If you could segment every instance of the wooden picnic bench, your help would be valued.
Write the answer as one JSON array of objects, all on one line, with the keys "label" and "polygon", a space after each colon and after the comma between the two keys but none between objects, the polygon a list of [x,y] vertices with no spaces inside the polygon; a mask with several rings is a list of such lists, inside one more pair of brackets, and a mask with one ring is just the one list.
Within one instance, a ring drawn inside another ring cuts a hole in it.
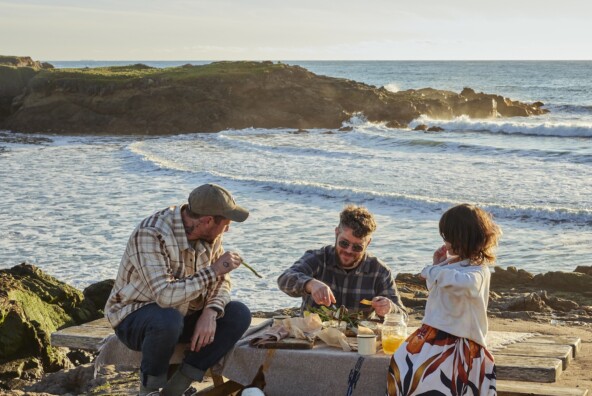
[{"label": "wooden picnic bench", "polygon": [[[496,362],[498,395],[503,396],[545,395],[552,396],[560,395],[573,396],[588,396],[588,389],[558,387],[546,385],[557,381],[561,374],[578,355],[581,350],[581,340],[576,337],[536,335],[522,341],[503,347],[493,351]],[[52,345],[78,349],[97,350],[102,340],[114,332],[104,318],[78,326],[65,328],[53,333],[51,338]],[[232,381],[226,381],[220,376],[213,375],[214,386],[197,394],[208,396],[231,394],[240,388],[240,384]],[[251,326],[259,326],[264,319],[254,318]]]}]

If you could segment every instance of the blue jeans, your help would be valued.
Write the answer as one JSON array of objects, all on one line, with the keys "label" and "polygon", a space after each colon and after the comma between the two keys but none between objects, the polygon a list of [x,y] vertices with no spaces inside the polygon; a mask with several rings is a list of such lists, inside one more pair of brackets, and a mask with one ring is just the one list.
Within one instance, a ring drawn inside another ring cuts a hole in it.
[{"label": "blue jeans", "polygon": [[[154,303],[145,306],[128,315],[116,328],[115,332],[119,339],[130,349],[142,352],[141,368],[141,381],[144,386],[157,387],[163,387],[166,382],[169,363],[177,343],[182,342],[190,342],[195,324],[203,311],[198,311],[185,317],[174,308],[163,308]],[[186,351],[184,359],[179,370],[187,376],[197,381],[201,381],[205,372],[226,354],[240,338],[250,325],[251,317],[250,311],[242,302],[232,301],[225,306],[225,315],[217,320],[216,330],[214,341],[196,352],[192,351]]]}]

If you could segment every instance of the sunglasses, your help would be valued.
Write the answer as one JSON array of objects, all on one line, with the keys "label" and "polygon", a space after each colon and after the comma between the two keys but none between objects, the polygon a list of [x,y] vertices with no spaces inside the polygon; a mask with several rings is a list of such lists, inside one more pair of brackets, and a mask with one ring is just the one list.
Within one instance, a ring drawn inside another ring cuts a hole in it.
[{"label": "sunglasses", "polygon": [[352,244],[349,241],[345,240],[340,240],[339,239],[338,244],[341,248],[346,249],[350,247],[351,244],[352,249],[352,251],[357,252],[361,252],[366,248],[362,245],[358,244]]}]

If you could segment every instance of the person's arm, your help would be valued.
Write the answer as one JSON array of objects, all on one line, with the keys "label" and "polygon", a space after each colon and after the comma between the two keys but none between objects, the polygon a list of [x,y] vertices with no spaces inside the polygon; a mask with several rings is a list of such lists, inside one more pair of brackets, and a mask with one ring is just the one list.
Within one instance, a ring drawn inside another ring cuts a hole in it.
[{"label": "person's arm", "polygon": [[381,316],[381,317],[390,312],[397,312],[402,313],[407,317],[407,310],[404,306],[396,286],[395,280],[389,268],[383,267],[383,271],[381,271],[377,284],[376,295],[372,300],[372,306],[377,315]]},{"label": "person's arm", "polygon": [[480,266],[462,267],[463,270],[448,266],[437,266],[431,265],[425,267],[422,271],[422,275],[425,279],[429,290],[435,285],[441,288],[447,286],[453,294],[462,295],[466,295],[474,297],[478,296],[485,278],[483,272],[484,269]]},{"label": "person's arm", "polygon": [[[231,283],[230,274],[228,273],[217,279],[217,281],[210,285],[208,294],[206,299],[205,308],[212,309],[217,312],[217,318],[221,318],[224,314],[224,309],[231,299]],[[213,256],[216,260],[225,252],[220,243],[217,251]]]},{"label": "person's arm", "polygon": [[307,251],[303,256],[290,267],[283,272],[278,278],[277,282],[280,290],[292,297],[301,297],[309,294],[306,289],[306,286],[308,282],[314,279],[319,267],[319,261],[317,255],[312,251]]},{"label": "person's arm", "polygon": [[202,312],[195,325],[190,344],[190,350],[197,352],[203,347],[213,342],[215,336],[217,325],[216,318],[217,320],[218,312],[210,308],[205,308]]},{"label": "person's arm", "polygon": [[[173,272],[170,265],[168,249],[164,240],[158,232],[149,228],[139,228],[130,236],[131,244],[129,251],[129,258],[138,272],[143,281],[147,286],[155,302],[162,307],[174,307],[192,300],[205,293],[208,287],[216,281],[218,277],[236,268],[240,263],[234,257],[224,255],[213,265],[201,269],[191,276],[178,279],[173,276]],[[228,262],[227,266],[223,265],[222,261]]]},{"label": "person's arm", "polygon": [[302,257],[282,274],[278,279],[278,287],[287,294],[293,297],[304,297],[309,293],[316,304],[328,306],[336,302],[335,296],[329,286],[316,278],[321,271],[324,254],[324,250],[319,251],[307,251],[303,257]]}]

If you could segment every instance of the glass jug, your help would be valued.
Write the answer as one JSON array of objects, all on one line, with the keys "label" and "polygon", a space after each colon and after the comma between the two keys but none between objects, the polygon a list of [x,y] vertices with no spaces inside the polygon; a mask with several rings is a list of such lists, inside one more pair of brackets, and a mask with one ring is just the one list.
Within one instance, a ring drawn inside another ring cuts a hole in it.
[{"label": "glass jug", "polygon": [[404,314],[396,313],[391,313],[384,316],[384,321],[382,326],[381,335],[383,352],[389,355],[393,354],[400,345],[404,342],[407,337],[407,327]]}]

